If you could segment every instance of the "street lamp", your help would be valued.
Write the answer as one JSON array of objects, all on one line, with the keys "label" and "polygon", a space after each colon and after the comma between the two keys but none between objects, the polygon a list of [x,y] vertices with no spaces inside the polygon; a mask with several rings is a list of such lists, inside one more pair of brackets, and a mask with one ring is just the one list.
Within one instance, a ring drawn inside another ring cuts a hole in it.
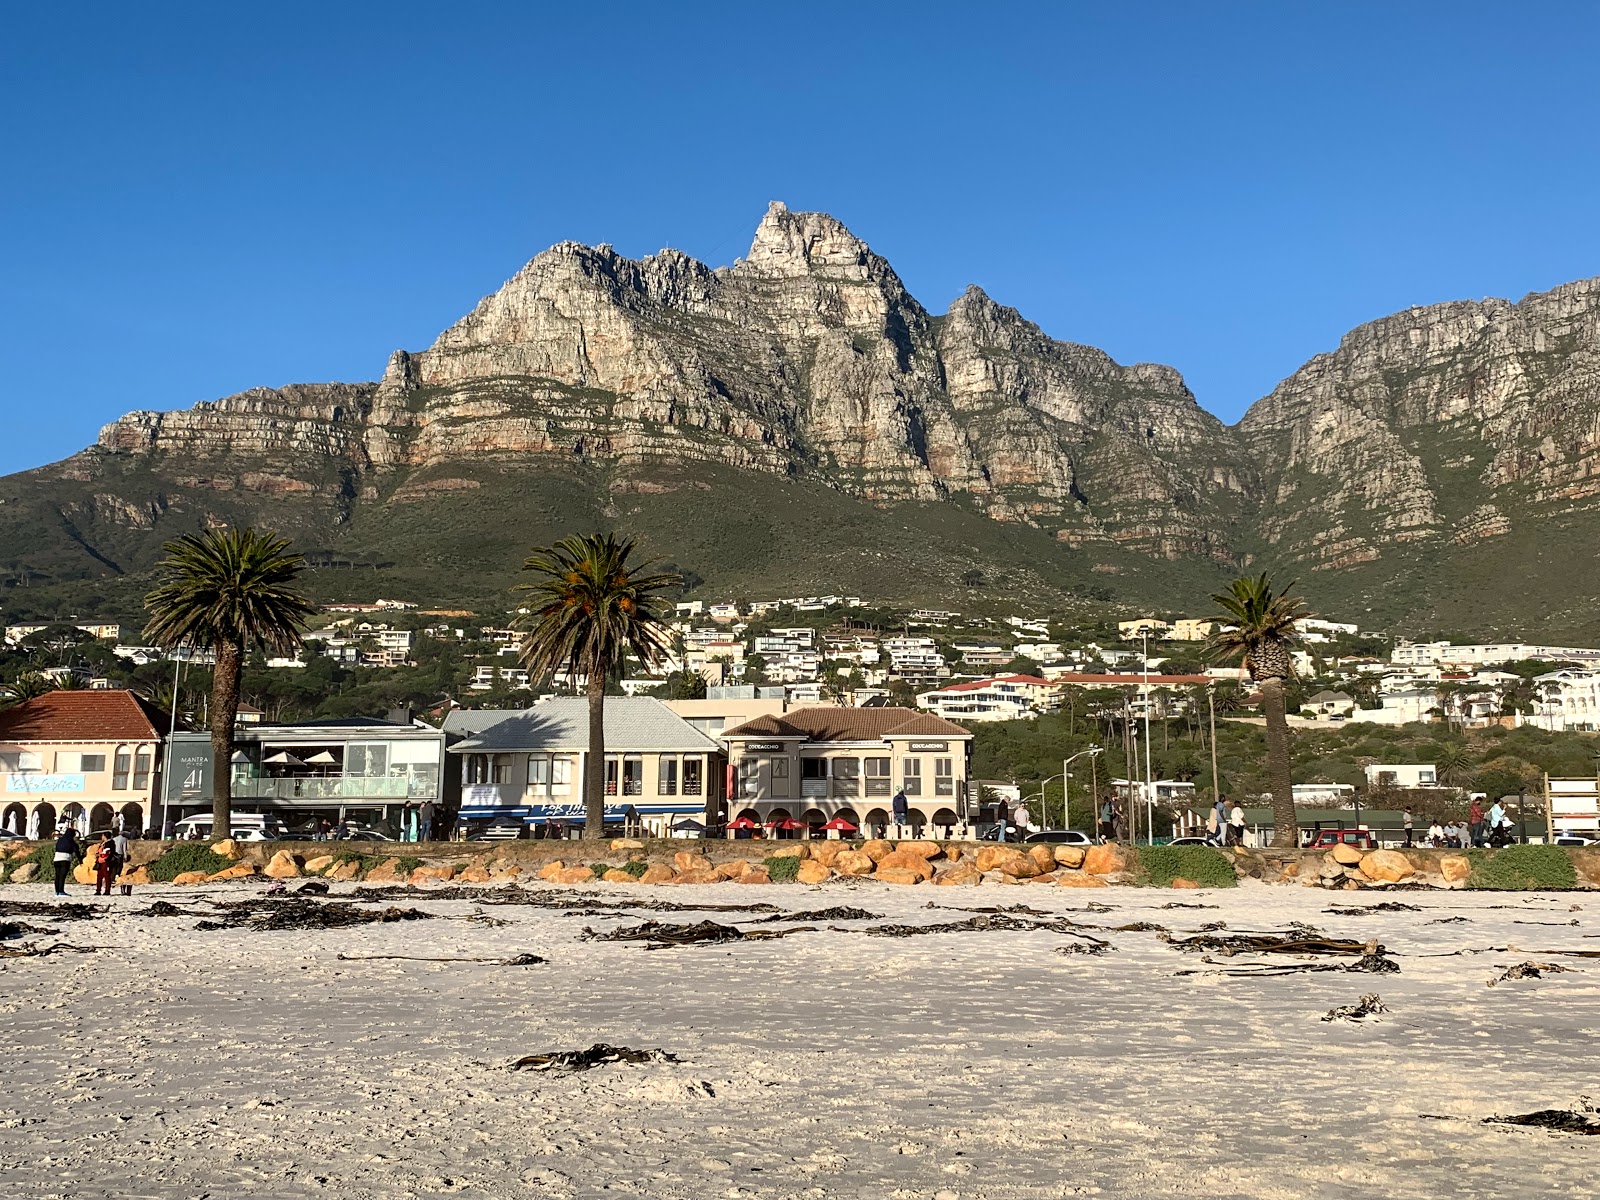
[{"label": "street lamp", "polygon": [[1148,627],[1142,633],[1142,695],[1144,707],[1145,767],[1145,787],[1147,810],[1147,840],[1150,845],[1154,845],[1153,834],[1153,780],[1151,770],[1150,718],[1151,700],[1149,681],[1148,642]]},{"label": "street lamp", "polygon": [[1071,756],[1063,761],[1063,788],[1064,796],[1062,829],[1070,829],[1070,794],[1067,779],[1071,777],[1067,769],[1073,762],[1082,757],[1089,756],[1092,760],[1104,751],[1102,746],[1092,746],[1087,749]]}]

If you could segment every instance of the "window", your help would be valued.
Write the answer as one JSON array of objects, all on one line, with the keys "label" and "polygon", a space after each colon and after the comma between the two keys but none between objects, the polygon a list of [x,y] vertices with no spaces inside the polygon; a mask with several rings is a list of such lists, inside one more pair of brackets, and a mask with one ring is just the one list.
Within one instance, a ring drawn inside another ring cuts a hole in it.
[{"label": "window", "polygon": [[474,754],[467,757],[467,783],[476,785],[487,784],[497,784],[506,782],[509,775],[510,765],[510,756],[506,754]]},{"label": "window", "polygon": [[821,780],[827,778],[827,760],[819,758],[802,758],[800,762],[802,780]]},{"label": "window", "polygon": [[770,758],[771,795],[777,798],[788,798],[791,794],[790,789],[791,765],[788,756]]},{"label": "window", "polygon": [[922,795],[922,766],[920,758],[913,757],[903,760],[903,789],[908,797]]},{"label": "window", "polygon": [[850,796],[858,795],[861,770],[861,760],[854,757],[836,757],[831,760],[831,771],[833,778],[834,794]]},{"label": "window", "polygon": [[57,752],[55,756],[55,774],[73,774],[103,772],[105,768],[105,754],[85,754],[77,752]]},{"label": "window", "polygon": [[623,796],[642,796],[643,762],[641,756],[633,755],[624,757],[622,764],[622,779],[623,783],[622,792]]},{"label": "window", "polygon": [[344,775],[362,778],[382,778],[388,774],[389,748],[386,743],[373,742],[371,743],[351,743],[346,750]]},{"label": "window", "polygon": [[150,775],[152,755],[150,749],[142,748],[136,752],[134,762],[133,787],[136,791],[148,788]]},{"label": "window", "polygon": [[702,794],[702,784],[704,764],[703,759],[686,757],[683,761],[683,795],[688,796],[693,795],[697,796]]},{"label": "window", "polygon": [[80,758],[79,772],[87,774],[96,773],[104,773],[106,769],[106,756],[102,754],[82,754]]},{"label": "window", "polygon": [[528,766],[528,779],[530,787],[545,787],[550,783],[551,761],[548,757],[530,755]]},{"label": "window", "polygon": [[572,774],[572,760],[567,758],[557,758],[552,761],[552,783],[555,787],[563,789],[571,785]]},{"label": "window", "polygon": [[940,796],[950,796],[954,795],[953,760],[949,758],[936,758],[934,762],[935,770],[935,795]]},{"label": "window", "polygon": [[116,790],[126,790],[129,785],[129,776],[131,765],[131,755],[126,748],[119,747],[115,753],[114,760],[112,787]]},{"label": "window", "polygon": [[663,755],[659,757],[658,772],[658,781],[657,794],[661,796],[676,796],[678,792],[678,760],[676,756]]},{"label": "window", "polygon": [[866,780],[866,794],[883,796],[890,793],[890,757],[870,757],[864,760]]},{"label": "window", "polygon": [[743,758],[740,763],[741,794],[747,797],[759,796],[761,762],[760,758]]}]

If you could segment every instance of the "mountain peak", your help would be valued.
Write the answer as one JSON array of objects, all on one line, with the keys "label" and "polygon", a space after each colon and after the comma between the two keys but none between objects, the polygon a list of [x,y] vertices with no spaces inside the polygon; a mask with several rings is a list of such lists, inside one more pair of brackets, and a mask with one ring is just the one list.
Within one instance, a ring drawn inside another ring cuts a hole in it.
[{"label": "mountain peak", "polygon": [[757,229],[746,261],[749,266],[766,274],[797,275],[809,274],[819,268],[834,272],[842,270],[865,279],[869,266],[876,258],[865,243],[856,237],[836,218],[821,212],[791,212],[782,201],[772,201]]}]

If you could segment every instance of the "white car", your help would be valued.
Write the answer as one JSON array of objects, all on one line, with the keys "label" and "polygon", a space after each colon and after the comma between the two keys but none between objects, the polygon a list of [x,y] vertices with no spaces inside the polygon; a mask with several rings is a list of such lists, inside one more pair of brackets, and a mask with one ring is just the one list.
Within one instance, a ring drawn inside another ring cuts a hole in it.
[{"label": "white car", "polygon": [[1550,844],[1558,846],[1577,847],[1600,845],[1600,839],[1574,834],[1560,834],[1551,839]]},{"label": "white car", "polygon": [[[236,813],[231,815],[229,836],[235,841],[267,841],[282,838],[286,832],[277,818],[260,814]],[[198,814],[177,822],[174,831],[175,837],[181,840],[208,840],[212,838],[213,819],[211,814]]]}]

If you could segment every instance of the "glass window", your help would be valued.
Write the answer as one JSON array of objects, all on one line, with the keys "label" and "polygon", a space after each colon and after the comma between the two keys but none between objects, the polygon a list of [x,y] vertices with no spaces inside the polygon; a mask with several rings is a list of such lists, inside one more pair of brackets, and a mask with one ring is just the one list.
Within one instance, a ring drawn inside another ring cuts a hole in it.
[{"label": "glass window", "polygon": [[820,780],[827,778],[827,760],[820,758],[802,757],[800,761],[802,780]]},{"label": "glass window", "polygon": [[835,778],[858,778],[861,772],[861,761],[854,757],[837,757],[832,759],[832,773]]},{"label": "glass window", "polygon": [[552,776],[552,783],[559,786],[571,785],[573,761],[568,758],[558,758],[553,760],[551,764]]},{"label": "glass window", "polygon": [[658,776],[658,786],[657,793],[661,796],[676,796],[678,791],[678,760],[676,756],[663,755],[659,757]]},{"label": "glass window", "polygon": [[112,786],[116,790],[126,790],[129,785],[129,776],[131,765],[131,753],[125,748],[119,747],[115,753]]},{"label": "glass window", "polygon": [[622,794],[626,796],[638,796],[642,794],[643,763],[641,755],[624,756],[622,763]]},{"label": "glass window", "polygon": [[771,758],[771,774],[774,779],[783,779],[787,780],[790,776],[790,760],[786,757]]},{"label": "glass window", "polygon": [[345,775],[363,778],[381,778],[387,776],[389,757],[387,743],[377,742],[353,743],[346,748],[345,765]]},{"label": "glass window", "polygon": [[922,795],[922,766],[920,758],[912,757],[903,760],[902,771],[903,771],[902,782],[903,789],[908,797],[918,796]]},{"label": "glass window", "polygon": [[79,771],[83,773],[103,773],[106,769],[106,756],[102,754],[82,754],[80,758]]},{"label": "glass window", "polygon": [[935,770],[935,794],[939,796],[950,796],[954,795],[953,760],[949,758],[936,758],[934,762]]},{"label": "glass window", "polygon": [[683,795],[702,795],[704,759],[685,757],[682,764],[683,774]]},{"label": "glass window", "polygon": [[152,756],[149,749],[139,749],[136,753],[134,761],[133,788],[137,790],[143,790],[149,786],[149,782]]},{"label": "glass window", "polygon": [[865,772],[868,777],[877,777],[888,778],[890,774],[890,757],[873,757],[865,759]]},{"label": "glass window", "polygon": [[759,795],[760,775],[762,761],[758,758],[745,758],[740,762],[741,794],[745,796],[755,796]]}]

